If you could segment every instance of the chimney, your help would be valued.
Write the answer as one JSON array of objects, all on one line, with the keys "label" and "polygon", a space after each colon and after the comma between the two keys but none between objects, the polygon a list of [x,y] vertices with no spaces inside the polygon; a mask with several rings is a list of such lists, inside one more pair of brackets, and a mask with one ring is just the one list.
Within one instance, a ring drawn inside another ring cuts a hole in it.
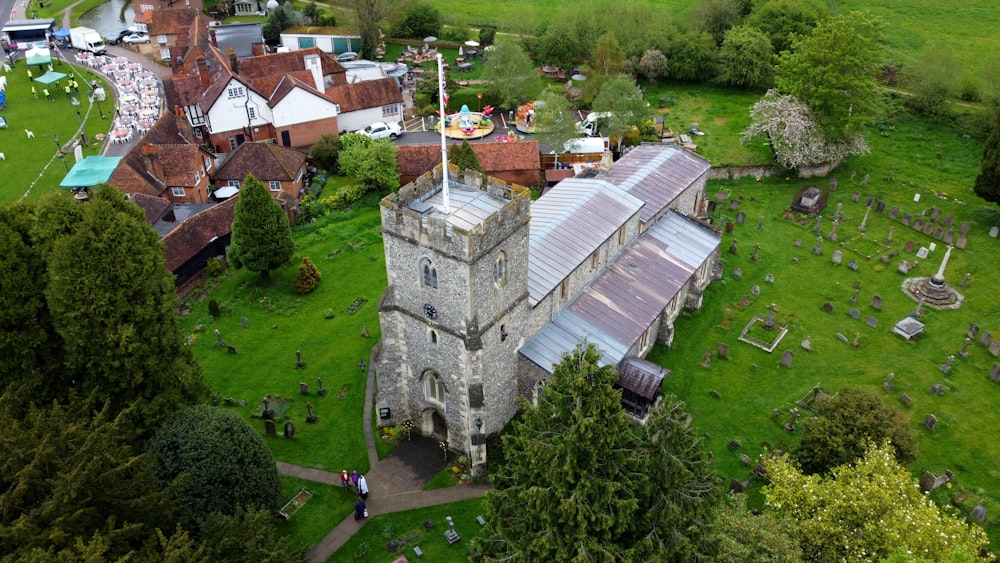
[{"label": "chimney", "polygon": [[309,54],[304,57],[304,62],[305,68],[311,71],[315,85],[315,88],[321,93],[325,93],[325,87],[323,79],[321,62],[319,54]]},{"label": "chimney", "polygon": [[197,64],[201,82],[201,87],[202,91],[206,91],[211,83],[211,79],[206,60],[204,56],[199,56],[197,59]]},{"label": "chimney", "polygon": [[213,27],[209,27],[209,32],[210,40],[213,46],[218,47],[218,45],[216,33],[216,29]]},{"label": "chimney", "polygon": [[237,56],[235,51],[230,44],[227,48],[227,55],[229,59],[231,73],[238,74],[237,63]]},{"label": "chimney", "polygon": [[146,172],[158,180],[164,183],[165,179],[162,167],[157,155],[155,146],[147,144],[142,147],[142,157]]},{"label": "chimney", "polygon": [[187,141],[194,144],[198,144],[194,137],[192,128],[186,114],[182,108],[178,106],[174,106],[174,113],[176,125],[180,136]]},{"label": "chimney", "polygon": [[251,47],[252,47],[252,56],[262,56],[265,54],[264,49],[264,43],[253,43]]}]

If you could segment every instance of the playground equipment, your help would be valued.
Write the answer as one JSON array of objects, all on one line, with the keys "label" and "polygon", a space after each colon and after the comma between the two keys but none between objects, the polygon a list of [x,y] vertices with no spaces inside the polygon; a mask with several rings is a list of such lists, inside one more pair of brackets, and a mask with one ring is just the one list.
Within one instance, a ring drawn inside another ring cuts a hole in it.
[{"label": "playground equipment", "polygon": [[444,133],[447,137],[455,139],[478,139],[489,135],[494,131],[495,127],[491,119],[493,108],[486,105],[481,112],[471,112],[467,105],[463,105],[458,113],[446,114],[437,127],[444,126]]}]

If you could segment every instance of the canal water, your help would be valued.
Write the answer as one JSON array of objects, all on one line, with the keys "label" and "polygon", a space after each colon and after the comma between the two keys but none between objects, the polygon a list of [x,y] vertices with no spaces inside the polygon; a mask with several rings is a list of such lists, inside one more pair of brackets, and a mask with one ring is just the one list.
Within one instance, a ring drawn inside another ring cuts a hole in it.
[{"label": "canal water", "polygon": [[133,24],[134,14],[134,9],[130,6],[124,10],[125,22],[121,19],[123,7],[126,6],[126,0],[110,0],[81,15],[79,25],[95,29],[104,37],[111,37],[116,36],[119,30],[127,28]]}]

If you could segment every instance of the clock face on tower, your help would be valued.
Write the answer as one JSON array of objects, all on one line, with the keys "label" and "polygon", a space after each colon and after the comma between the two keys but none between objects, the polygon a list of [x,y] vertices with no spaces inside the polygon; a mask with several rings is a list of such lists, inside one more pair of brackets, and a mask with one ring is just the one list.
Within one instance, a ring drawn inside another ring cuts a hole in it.
[{"label": "clock face on tower", "polygon": [[425,315],[430,319],[436,319],[437,315],[436,309],[430,304],[425,304],[423,308]]}]

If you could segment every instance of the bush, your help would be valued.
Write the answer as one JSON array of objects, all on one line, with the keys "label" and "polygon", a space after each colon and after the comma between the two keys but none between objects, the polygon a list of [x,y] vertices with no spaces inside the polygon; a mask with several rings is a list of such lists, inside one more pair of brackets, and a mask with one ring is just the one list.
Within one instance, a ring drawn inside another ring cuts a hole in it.
[{"label": "bush", "polygon": [[366,187],[360,184],[356,184],[343,187],[335,191],[332,195],[325,197],[321,200],[323,204],[332,208],[341,210],[345,209],[355,202],[359,200],[367,191]]},{"label": "bush", "polygon": [[306,294],[311,292],[316,289],[321,278],[321,274],[313,263],[308,257],[304,257],[298,269],[298,273],[293,281],[293,289],[296,294]]},{"label": "bush", "polygon": [[338,161],[341,148],[342,148],[339,136],[328,134],[323,134],[315,145],[310,150],[310,157],[317,167],[330,173],[335,175],[339,170]]},{"label": "bush", "polygon": [[482,47],[485,47],[493,44],[495,40],[496,28],[492,26],[481,26],[479,33],[479,37],[478,41]]},{"label": "bush", "polygon": [[218,319],[221,315],[221,311],[218,302],[214,299],[209,301],[208,307],[210,316],[214,319]]},{"label": "bush", "polygon": [[208,277],[211,278],[215,278],[219,276],[225,270],[225,266],[220,259],[214,257],[210,257],[206,262],[205,270]]},{"label": "bush", "polygon": [[246,420],[236,413],[206,405],[197,405],[183,410],[172,420],[165,424],[149,443],[148,449],[158,456],[156,474],[161,483],[168,483],[179,477],[184,476],[180,495],[195,519],[216,512],[229,515],[236,514],[239,507],[275,510],[281,505],[281,486],[274,460],[262,436],[255,431]]},{"label": "bush", "polygon": [[461,24],[457,24],[450,27],[446,27],[441,30],[440,38],[445,41],[463,42],[470,39],[471,35],[471,30],[466,26]]}]

